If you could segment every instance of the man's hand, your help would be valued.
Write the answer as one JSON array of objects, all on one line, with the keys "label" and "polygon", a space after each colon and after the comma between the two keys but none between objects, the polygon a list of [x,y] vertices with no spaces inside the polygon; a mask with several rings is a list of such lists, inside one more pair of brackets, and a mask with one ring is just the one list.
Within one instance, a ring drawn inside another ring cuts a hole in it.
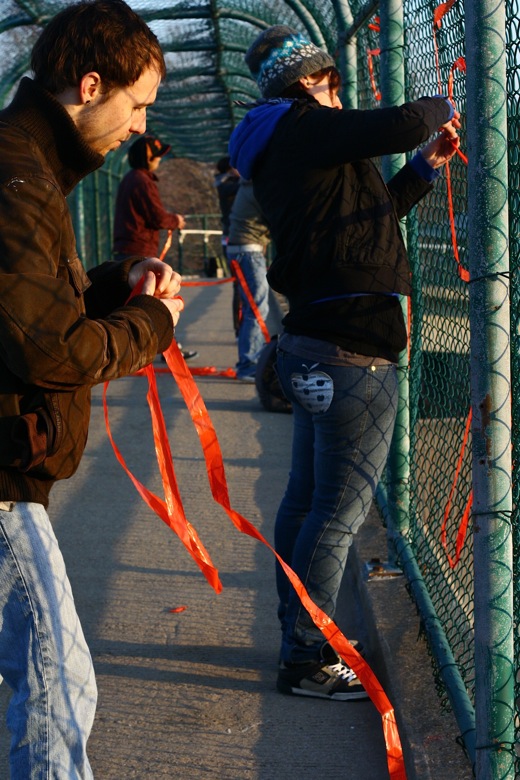
[{"label": "man's hand", "polygon": [[178,324],[180,313],[184,307],[183,299],[176,297],[180,292],[182,277],[167,264],[156,258],[148,258],[132,266],[128,278],[129,286],[133,289],[144,275],[142,294],[151,295],[160,299],[169,310],[173,320],[174,327]]},{"label": "man's hand", "polygon": [[155,292],[149,293],[162,299],[167,298],[172,298],[179,293],[181,287],[182,277],[167,264],[161,261],[157,258],[147,258],[131,267],[128,277],[128,283],[132,290],[144,274],[148,271],[152,271],[156,278]]},{"label": "man's hand", "polygon": [[142,294],[151,295],[160,298],[161,302],[168,308],[172,317],[174,328],[177,324],[179,319],[180,313],[184,308],[184,301],[179,297],[172,298],[161,295],[157,295],[157,278],[153,271],[149,270],[145,272],[142,290]]}]

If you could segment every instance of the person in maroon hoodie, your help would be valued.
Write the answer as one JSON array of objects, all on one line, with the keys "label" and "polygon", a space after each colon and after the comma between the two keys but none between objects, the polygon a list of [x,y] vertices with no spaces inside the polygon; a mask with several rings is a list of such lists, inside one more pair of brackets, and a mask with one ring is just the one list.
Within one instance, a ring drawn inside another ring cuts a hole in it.
[{"label": "person in maroon hoodie", "polygon": [[[156,172],[162,159],[170,151],[171,146],[163,143],[157,138],[150,135],[139,137],[133,144],[128,151],[128,161],[131,169],[122,180],[118,189],[115,211],[114,228],[113,255],[115,260],[121,261],[133,256],[157,257],[159,253],[159,230],[164,229],[173,230],[185,227],[185,220],[183,215],[166,211],[162,203],[158,189]],[[198,354],[196,350],[182,350],[182,345],[177,342],[185,360],[191,359]]]},{"label": "person in maroon hoodie", "polygon": [[170,230],[181,229],[186,225],[183,215],[166,211],[162,203],[157,185],[158,179],[156,172],[162,159],[171,149],[170,145],[163,144],[158,138],[148,135],[139,138],[133,143],[128,152],[128,162],[131,168],[121,181],[117,195],[115,211],[113,248],[114,258],[119,261],[135,255],[154,257],[159,256],[159,231],[163,229]]}]

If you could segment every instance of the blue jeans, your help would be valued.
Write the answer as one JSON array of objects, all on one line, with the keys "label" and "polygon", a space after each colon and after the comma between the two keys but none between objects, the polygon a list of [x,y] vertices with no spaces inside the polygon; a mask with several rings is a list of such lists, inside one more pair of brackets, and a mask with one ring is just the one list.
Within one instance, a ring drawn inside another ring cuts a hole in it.
[{"label": "blue jeans", "polygon": [[[386,463],[394,427],[398,393],[396,369],[393,364],[369,367],[325,365],[279,351],[277,361],[278,374],[284,391],[293,404],[293,437],[291,469],[287,489],[277,514],[275,529],[275,548],[285,562],[289,563],[304,584],[311,598],[330,618],[334,618],[338,593],[352,540],[367,515]],[[277,563],[277,586],[279,598],[279,614],[282,630],[282,661],[293,663],[301,663],[319,659],[324,637],[309,616],[280,566]]]},{"label": "blue jeans", "polygon": [[[255,315],[241,286],[239,286],[242,313],[238,333],[238,361],[236,365],[237,376],[241,377],[254,375],[258,358],[258,354],[266,342]],[[236,260],[239,264],[249,289],[262,317],[265,321],[269,312],[269,305],[268,298],[269,290],[266,275],[266,261],[262,252],[244,252],[230,257],[230,260]]]},{"label": "blue jeans", "polygon": [[12,511],[0,511],[0,593],[3,601],[0,625],[0,674],[13,691],[7,713],[7,724],[11,734],[10,762],[11,780],[90,780],[93,776],[86,753],[86,744],[94,719],[97,695],[93,666],[76,611],[62,556],[46,511],[41,504],[18,502]]}]

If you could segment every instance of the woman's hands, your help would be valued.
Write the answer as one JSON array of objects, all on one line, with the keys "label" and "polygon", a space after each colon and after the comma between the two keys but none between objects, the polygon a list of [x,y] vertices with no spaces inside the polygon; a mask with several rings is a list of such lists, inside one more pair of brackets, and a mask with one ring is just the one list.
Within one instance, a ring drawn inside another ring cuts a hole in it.
[{"label": "woman's hands", "polygon": [[432,168],[439,168],[450,160],[455,154],[460,144],[460,140],[457,131],[461,127],[460,122],[460,113],[456,110],[451,120],[443,125],[439,129],[440,133],[419,151]]}]

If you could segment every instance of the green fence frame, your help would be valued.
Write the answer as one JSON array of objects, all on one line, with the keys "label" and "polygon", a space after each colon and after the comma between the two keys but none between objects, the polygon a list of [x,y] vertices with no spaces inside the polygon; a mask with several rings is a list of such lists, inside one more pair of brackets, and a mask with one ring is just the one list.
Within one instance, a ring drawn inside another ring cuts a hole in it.
[{"label": "green fence frame", "polygon": [[[343,78],[342,101],[347,108],[376,108],[379,104],[371,84],[376,80],[384,105],[438,92],[434,63],[437,58],[445,82],[454,57],[464,54],[467,68],[464,78],[455,82],[455,97],[464,119],[461,135],[469,166],[455,158],[450,166],[461,263],[470,271],[469,284],[457,276],[442,183],[403,223],[412,267],[410,352],[401,356],[398,418],[386,476],[376,496],[387,531],[389,562],[401,566],[418,609],[430,651],[441,703],[453,709],[468,760],[478,780],[512,780],[520,775],[520,727],[517,703],[520,699],[520,476],[520,283],[520,23],[517,0],[448,0],[433,49],[433,16],[439,0],[229,0],[224,4],[214,0],[206,5],[180,4],[142,11],[159,32],[165,21],[165,52],[181,63],[157,102],[153,131],[172,141],[177,154],[211,162],[224,153],[229,132],[246,110],[233,100],[251,100],[256,94],[242,57],[254,34],[277,21],[297,26],[336,56]],[[126,167],[126,151],[110,155],[103,167],[83,181],[69,198],[81,258],[88,269],[110,257],[115,192]],[[29,44],[50,12],[51,0],[11,0],[9,13],[0,12],[0,36],[25,25]],[[460,562],[452,566],[441,541],[441,528],[446,526],[452,545],[470,490],[474,499]],[[29,64],[21,33],[16,40],[16,54],[0,72],[1,105]],[[176,40],[169,31],[168,20],[187,19],[186,37]],[[405,161],[403,155],[380,161],[385,179]],[[192,79],[198,75],[209,86],[207,95],[194,95]],[[192,45],[198,40],[205,70],[198,73]],[[473,415],[466,449],[461,448],[470,409]],[[177,257],[182,271],[185,260],[181,247]],[[370,65],[366,53],[380,50]],[[456,491],[453,473],[458,460]]]}]

